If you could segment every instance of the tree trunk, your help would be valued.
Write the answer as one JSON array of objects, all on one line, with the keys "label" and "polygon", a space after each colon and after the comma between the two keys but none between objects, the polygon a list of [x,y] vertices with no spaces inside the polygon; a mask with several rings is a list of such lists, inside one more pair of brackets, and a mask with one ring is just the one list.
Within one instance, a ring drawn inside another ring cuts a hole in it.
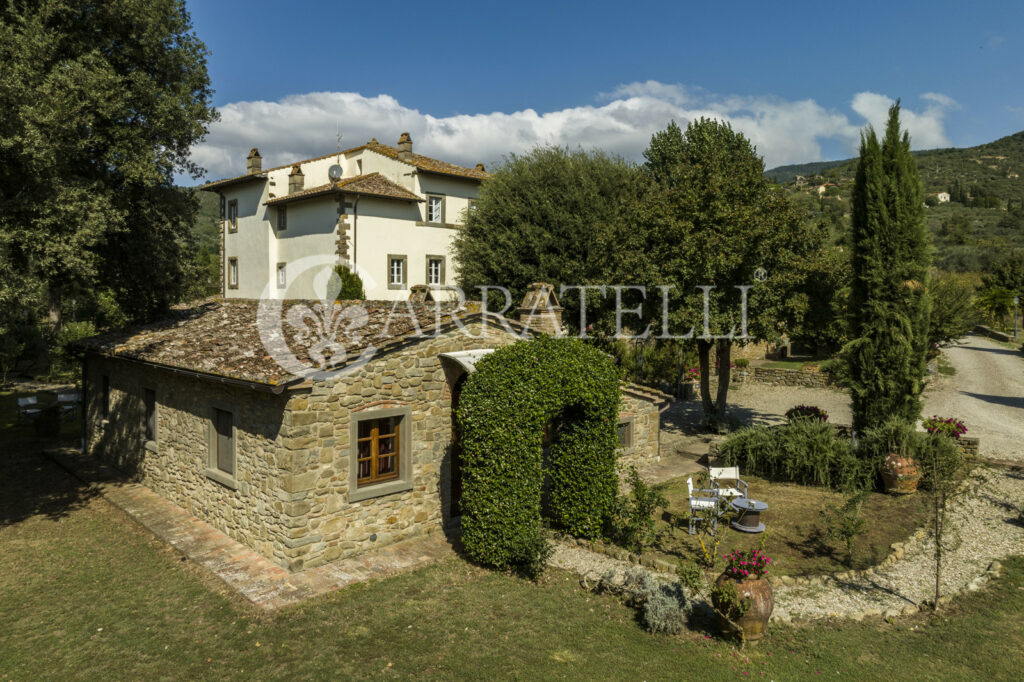
[{"label": "tree trunk", "polygon": [[50,283],[49,287],[49,323],[51,330],[55,333],[60,330],[62,319],[62,288],[60,284]]},{"label": "tree trunk", "polygon": [[711,399],[710,390],[710,353],[711,345],[710,341],[698,340],[698,348],[700,371],[700,392],[705,424],[708,424],[710,419],[714,416],[715,410],[715,406]]},{"label": "tree trunk", "polygon": [[724,415],[727,404],[727,398],[729,386],[731,379],[731,351],[732,341],[728,339],[721,339],[717,341],[718,379],[718,384],[716,406],[716,410],[719,415]]}]

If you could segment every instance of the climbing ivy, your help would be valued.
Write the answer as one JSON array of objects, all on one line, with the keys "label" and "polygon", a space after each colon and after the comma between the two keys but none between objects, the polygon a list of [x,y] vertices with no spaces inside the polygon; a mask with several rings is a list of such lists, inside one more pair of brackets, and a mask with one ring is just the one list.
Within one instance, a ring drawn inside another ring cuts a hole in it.
[{"label": "climbing ivy", "polygon": [[[558,339],[544,336],[501,348],[481,360],[464,385],[456,414],[461,430],[463,485],[463,540],[467,553],[480,563],[534,573],[541,569],[548,550],[542,527],[542,495],[544,512],[552,524],[576,536],[598,538],[618,492],[615,468],[617,440],[616,425],[619,402],[619,379],[612,359],[577,339]],[[547,427],[552,440],[544,454],[544,434]]]}]

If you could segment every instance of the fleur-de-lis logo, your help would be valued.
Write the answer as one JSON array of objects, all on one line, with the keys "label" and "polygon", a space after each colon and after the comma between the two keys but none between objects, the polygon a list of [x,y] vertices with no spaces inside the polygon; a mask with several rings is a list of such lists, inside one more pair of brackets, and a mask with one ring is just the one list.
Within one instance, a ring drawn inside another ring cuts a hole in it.
[{"label": "fleur-de-lis logo", "polygon": [[286,321],[296,332],[296,338],[303,346],[308,344],[307,352],[310,359],[318,368],[323,369],[340,364],[347,358],[346,340],[357,346],[362,340],[362,335],[358,330],[367,324],[369,317],[365,308],[360,305],[340,307],[329,301],[322,301],[309,306],[302,304],[293,305],[286,313]]},{"label": "fleur-de-lis logo", "polygon": [[[260,298],[257,314],[257,325],[260,338],[266,352],[280,367],[293,376],[316,380],[322,380],[352,372],[369,362],[376,354],[377,348],[370,340],[367,327],[370,318],[369,311],[360,302],[342,303],[336,302],[337,288],[330,283],[319,289],[321,300],[285,301],[273,282],[269,282]],[[297,279],[304,274],[333,273],[335,265],[334,258],[329,256],[312,256],[288,264],[289,273]],[[366,273],[359,272],[365,281],[373,281]]]}]

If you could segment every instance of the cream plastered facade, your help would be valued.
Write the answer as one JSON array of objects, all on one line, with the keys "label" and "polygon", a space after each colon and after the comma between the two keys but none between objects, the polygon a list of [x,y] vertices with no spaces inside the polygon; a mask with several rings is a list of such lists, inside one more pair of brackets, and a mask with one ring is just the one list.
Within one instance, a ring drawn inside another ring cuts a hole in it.
[{"label": "cream plastered facade", "polygon": [[[413,285],[428,284],[428,258],[443,258],[443,285],[454,284],[457,267],[451,247],[456,230],[463,224],[470,200],[477,198],[481,180],[425,170],[412,163],[400,161],[365,147],[256,173],[207,187],[221,196],[222,288],[226,298],[324,299],[332,296],[331,275],[336,264],[347,264],[362,276],[367,300],[406,300]],[[416,196],[417,200],[338,191],[286,200],[286,228],[278,230],[279,199],[298,193],[289,191],[289,178],[296,164],[303,173],[302,191],[330,184],[329,169],[336,164],[343,169],[342,181],[375,172]],[[432,195],[443,197],[443,219],[440,224],[427,223],[428,197]],[[404,257],[404,281],[399,285],[389,283],[390,258]],[[237,203],[237,218],[233,224],[227,219],[232,201]]]}]

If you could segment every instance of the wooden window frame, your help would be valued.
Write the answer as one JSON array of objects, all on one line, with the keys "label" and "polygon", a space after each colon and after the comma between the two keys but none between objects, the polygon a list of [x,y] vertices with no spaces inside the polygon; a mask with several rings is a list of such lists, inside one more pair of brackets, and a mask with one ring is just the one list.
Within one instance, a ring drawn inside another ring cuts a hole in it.
[{"label": "wooden window frame", "polygon": [[[446,286],[446,259],[444,256],[428,254],[425,259],[425,281],[428,286]],[[435,283],[430,281],[430,269],[431,261],[440,261],[439,282]]]},{"label": "wooden window frame", "polygon": [[276,209],[276,224],[278,232],[287,230],[287,205],[279,205]]},{"label": "wooden window frame", "polygon": [[[386,275],[387,286],[389,290],[405,290],[408,286],[408,258],[406,255],[394,254],[387,254]],[[398,260],[402,261],[402,282],[397,284],[392,282],[392,260]]]},{"label": "wooden window frame", "polygon": [[156,390],[148,387],[142,387],[142,438],[145,449],[156,451],[158,447],[159,410]]},{"label": "wooden window frame", "polygon": [[[216,402],[210,405],[207,423],[207,458],[204,476],[230,489],[237,490],[238,460],[238,411],[234,405]],[[232,468],[231,472],[224,471],[219,467],[218,452],[218,438],[217,421],[219,412],[225,412],[231,415],[230,459]]]},{"label": "wooden window frame", "polygon": [[238,199],[232,199],[227,201],[227,215],[226,219],[227,223],[227,228],[229,233],[234,233],[238,231]]},{"label": "wooden window frame", "polygon": [[[434,193],[426,193],[425,218],[425,223],[429,225],[445,225],[445,220],[446,206],[445,195]],[[441,213],[439,221],[431,220],[431,210],[430,205],[432,199],[439,199],[441,208],[440,213]]]},{"label": "wooden window frame", "polygon": [[[412,412],[409,406],[376,410],[370,410],[353,414],[350,421],[349,502],[355,502],[381,496],[404,492],[413,489],[411,428]],[[383,479],[371,479],[360,482],[358,475],[359,451],[358,446],[360,441],[359,434],[359,423],[366,421],[383,419],[399,417],[395,438],[396,442],[397,470],[394,475]]]},{"label": "wooden window frame", "polygon": [[239,289],[239,276],[238,257],[231,257],[227,259],[227,277],[226,275],[227,287],[230,289]]}]

